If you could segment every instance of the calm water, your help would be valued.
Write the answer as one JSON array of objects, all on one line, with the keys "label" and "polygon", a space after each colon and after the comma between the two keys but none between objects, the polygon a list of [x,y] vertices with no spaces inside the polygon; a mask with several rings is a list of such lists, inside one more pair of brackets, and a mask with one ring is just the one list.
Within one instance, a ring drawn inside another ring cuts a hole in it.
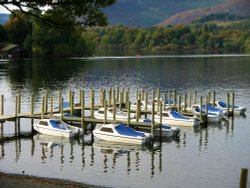
[{"label": "calm water", "polygon": [[111,187],[170,187],[179,188],[186,187],[190,188],[195,187],[209,188],[214,187],[238,187],[241,167],[250,169],[250,118],[250,56],[146,56],[124,57],[95,57],[80,59],[44,59],[28,60],[20,62],[0,62],[0,94],[5,96],[5,114],[13,114],[15,97],[19,92],[22,96],[22,111],[29,111],[30,94],[34,93],[36,100],[36,110],[40,109],[41,98],[47,90],[49,94],[57,96],[57,91],[61,91],[66,98],[68,91],[72,90],[78,93],[80,89],[85,89],[88,94],[89,88],[98,90],[102,87],[107,88],[115,86],[130,87],[133,96],[136,88],[144,88],[149,92],[157,88],[163,90],[176,89],[181,95],[197,89],[199,95],[205,94],[210,90],[216,91],[218,99],[226,100],[226,92],[236,92],[236,104],[249,108],[245,116],[237,116],[228,123],[210,124],[205,128],[191,129],[181,129],[180,139],[167,139],[157,140],[152,147],[127,145],[95,141],[93,144],[91,134],[86,134],[82,139],[62,139],[41,135],[29,135],[31,128],[31,120],[24,119],[20,120],[21,131],[24,136],[20,138],[13,138],[15,130],[15,122],[7,122],[2,125],[1,134],[5,139],[0,141],[0,170],[5,172],[64,179],[95,185]]}]

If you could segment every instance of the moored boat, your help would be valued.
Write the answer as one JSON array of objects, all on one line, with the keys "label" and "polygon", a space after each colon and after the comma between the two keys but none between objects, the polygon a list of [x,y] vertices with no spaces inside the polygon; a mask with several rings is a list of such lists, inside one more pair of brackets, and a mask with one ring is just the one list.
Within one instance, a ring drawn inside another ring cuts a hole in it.
[{"label": "moored boat", "polygon": [[[121,111],[118,109],[116,109],[115,112],[115,119],[118,120],[126,121],[128,118],[128,113],[126,112]],[[94,117],[97,119],[104,119],[105,117],[105,110],[104,108],[100,108],[100,109],[94,112]],[[107,119],[113,120],[114,116],[113,112],[113,108],[108,108],[107,111]],[[135,118],[135,114],[130,114],[130,119],[134,119]]]},{"label": "moored boat", "polygon": [[[215,107],[219,108],[225,112],[227,112],[227,105],[225,102],[221,101],[216,101],[215,103]],[[245,114],[245,113],[247,109],[246,107],[245,107],[234,105],[234,113],[237,114]],[[229,107],[229,111],[231,111],[233,106],[231,105],[228,106]]]},{"label": "moored boat", "polygon": [[134,129],[130,128],[123,124],[97,124],[95,129],[93,131],[94,136],[98,139],[103,140],[117,142],[129,143],[138,144],[143,144],[152,139],[153,139],[153,135],[148,133],[138,132],[140,131],[135,131]]},{"label": "moored boat", "polygon": [[[189,117],[182,115],[175,111],[170,109],[171,110],[163,111],[162,114],[162,124],[166,124],[172,126],[186,126],[190,127],[191,126],[195,126],[200,124],[200,120],[197,118]],[[158,123],[160,123],[160,113],[157,113],[155,116],[155,121]]]},{"label": "moored boat", "polygon": [[33,125],[33,128],[38,132],[44,134],[56,136],[65,137],[73,137],[82,134],[83,130],[83,129],[72,126],[66,123],[61,120],[53,119],[42,119]]}]

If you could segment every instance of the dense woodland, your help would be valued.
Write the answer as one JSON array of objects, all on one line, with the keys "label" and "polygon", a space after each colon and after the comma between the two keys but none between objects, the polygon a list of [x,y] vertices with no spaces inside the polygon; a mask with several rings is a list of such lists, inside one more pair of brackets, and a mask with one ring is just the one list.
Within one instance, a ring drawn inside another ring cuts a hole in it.
[{"label": "dense woodland", "polygon": [[230,24],[226,24],[221,26],[216,25],[215,22],[196,23],[189,25],[185,25],[169,26],[165,28],[133,28],[125,26],[112,26],[91,28],[84,30],[80,27],[70,28],[52,27],[41,21],[27,15],[22,15],[20,12],[19,16],[12,15],[4,25],[0,25],[0,43],[11,43],[18,44],[28,51],[30,55],[74,56],[78,56],[91,55],[95,50],[108,49],[135,50],[144,51],[176,50],[184,52],[190,50],[197,52],[212,52],[216,53],[223,52],[250,52],[250,20],[239,21],[235,21]]}]

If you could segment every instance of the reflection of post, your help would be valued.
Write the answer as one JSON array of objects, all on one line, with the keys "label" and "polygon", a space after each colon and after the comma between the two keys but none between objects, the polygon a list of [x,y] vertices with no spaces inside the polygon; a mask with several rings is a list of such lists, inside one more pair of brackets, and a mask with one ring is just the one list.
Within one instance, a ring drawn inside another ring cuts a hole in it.
[{"label": "reflection of post", "polygon": [[3,138],[3,123],[0,123],[0,137]]},{"label": "reflection of post", "polygon": [[16,152],[16,156],[15,160],[18,161],[21,151],[21,145],[19,137],[18,139],[15,139],[15,144]]},{"label": "reflection of post", "polygon": [[154,149],[153,148],[151,155],[151,178],[153,178],[155,173],[154,157],[155,153]]},{"label": "reflection of post", "polygon": [[[34,137],[32,137],[31,142],[31,156],[34,156],[35,150],[35,144]],[[33,122],[33,119],[32,120]],[[32,125],[32,127],[33,127],[33,126]]]},{"label": "reflection of post", "polygon": [[64,145],[61,145],[60,147],[61,151],[61,155],[60,159],[61,163],[61,167],[63,167],[64,161]]},{"label": "reflection of post", "polygon": [[70,142],[70,159],[71,161],[69,162],[73,162],[74,158],[75,158],[74,155],[74,151],[73,142]]},{"label": "reflection of post", "polygon": [[114,153],[113,156],[112,160],[113,159],[112,169],[115,169],[117,157],[119,155],[116,153]]},{"label": "reflection of post", "polygon": [[86,164],[85,161],[85,145],[86,144],[82,143],[82,148],[81,146],[82,154],[81,153],[82,161],[82,170],[84,168]]},{"label": "reflection of post", "polygon": [[130,173],[131,169],[131,161],[130,152],[128,152],[127,155],[127,169],[128,175]]},{"label": "reflection of post", "polygon": [[[5,155],[4,146],[4,141],[0,144],[1,148],[1,155],[0,159],[3,159]],[[4,125],[2,124],[1,122],[0,126]]]},{"label": "reflection of post", "polygon": [[140,165],[140,158],[139,153],[141,153],[137,151],[135,154],[136,156],[135,163],[136,165],[135,166],[137,171],[139,171],[140,167],[139,169]]},{"label": "reflection of post", "polygon": [[108,168],[108,164],[107,166],[108,160],[106,153],[104,156],[104,162],[103,160],[104,166],[104,172],[105,172],[109,171],[107,170]]},{"label": "reflection of post", "polygon": [[47,159],[46,155],[45,146],[42,146],[42,156],[41,157],[42,161],[45,161],[46,157]]}]

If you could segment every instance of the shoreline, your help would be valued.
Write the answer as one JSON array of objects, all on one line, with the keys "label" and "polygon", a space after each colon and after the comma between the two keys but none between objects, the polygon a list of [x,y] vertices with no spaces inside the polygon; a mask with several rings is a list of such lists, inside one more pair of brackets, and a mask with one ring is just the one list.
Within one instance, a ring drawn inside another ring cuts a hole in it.
[{"label": "shoreline", "polygon": [[100,186],[88,185],[89,184],[79,183],[67,180],[47,178],[32,176],[27,175],[11,174],[5,173],[0,171],[0,183],[1,187],[5,188],[17,188],[15,187],[21,188],[25,188],[29,187],[36,188],[81,188],[101,188]]}]

